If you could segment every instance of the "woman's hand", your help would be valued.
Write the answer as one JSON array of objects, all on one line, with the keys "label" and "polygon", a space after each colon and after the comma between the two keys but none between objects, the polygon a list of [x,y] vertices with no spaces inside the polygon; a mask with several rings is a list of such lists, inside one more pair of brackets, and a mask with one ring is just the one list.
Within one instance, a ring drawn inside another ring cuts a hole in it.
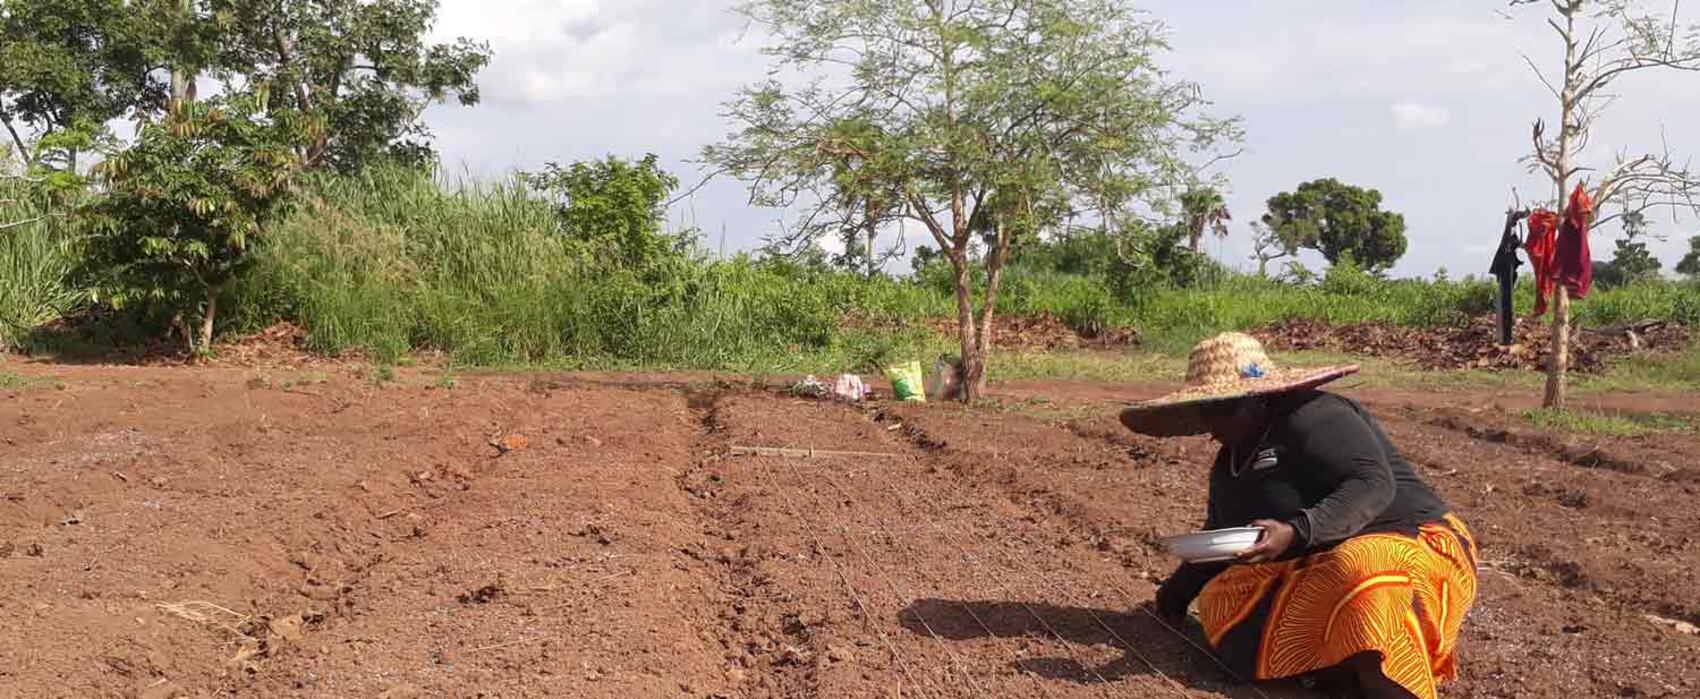
[{"label": "woman's hand", "polygon": [[1251,526],[1263,528],[1264,534],[1253,547],[1239,554],[1237,558],[1241,563],[1263,563],[1275,560],[1285,553],[1292,545],[1295,535],[1293,527],[1285,522],[1270,520],[1258,520],[1251,523]]}]

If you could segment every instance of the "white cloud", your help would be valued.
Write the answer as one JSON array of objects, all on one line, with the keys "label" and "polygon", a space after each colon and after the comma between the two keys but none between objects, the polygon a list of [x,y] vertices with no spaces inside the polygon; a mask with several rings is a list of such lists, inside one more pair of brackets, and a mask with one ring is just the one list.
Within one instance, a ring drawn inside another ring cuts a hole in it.
[{"label": "white cloud", "polygon": [[742,77],[728,66],[741,66],[754,56],[755,44],[728,41],[739,24],[725,8],[702,2],[682,6],[674,0],[444,0],[433,35],[439,41],[464,36],[489,42],[495,58],[478,79],[488,100],[495,105],[526,106],[558,106],[630,92],[675,94],[705,88],[728,94]]},{"label": "white cloud", "polygon": [[1451,111],[1443,106],[1408,100],[1397,102],[1392,105],[1391,110],[1396,127],[1401,131],[1443,128],[1451,123]]}]

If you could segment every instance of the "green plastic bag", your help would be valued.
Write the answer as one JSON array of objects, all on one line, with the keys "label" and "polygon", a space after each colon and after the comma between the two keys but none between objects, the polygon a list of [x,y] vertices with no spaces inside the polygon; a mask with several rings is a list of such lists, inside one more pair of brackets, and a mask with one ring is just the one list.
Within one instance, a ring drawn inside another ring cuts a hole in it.
[{"label": "green plastic bag", "polygon": [[891,366],[886,369],[886,374],[892,384],[894,394],[897,400],[908,402],[926,402],[922,364],[918,361],[912,361],[908,363]]}]

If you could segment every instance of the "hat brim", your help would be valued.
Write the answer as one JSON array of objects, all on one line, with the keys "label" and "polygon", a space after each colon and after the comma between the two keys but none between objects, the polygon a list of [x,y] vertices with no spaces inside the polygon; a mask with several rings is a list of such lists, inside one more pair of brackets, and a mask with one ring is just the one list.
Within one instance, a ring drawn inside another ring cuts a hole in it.
[{"label": "hat brim", "polygon": [[1312,389],[1359,372],[1359,365],[1285,370],[1266,377],[1244,379],[1226,384],[1187,388],[1163,397],[1129,406],[1120,413],[1121,423],[1134,432],[1153,436],[1166,437],[1199,435],[1209,431],[1213,419],[1223,411],[1227,405],[1244,398],[1277,394]]}]

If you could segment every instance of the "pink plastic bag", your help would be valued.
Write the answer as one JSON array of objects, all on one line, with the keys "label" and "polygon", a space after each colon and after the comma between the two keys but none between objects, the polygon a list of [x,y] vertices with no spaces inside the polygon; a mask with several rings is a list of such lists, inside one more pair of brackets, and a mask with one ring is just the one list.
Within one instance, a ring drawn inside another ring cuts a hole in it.
[{"label": "pink plastic bag", "polygon": [[859,375],[850,374],[842,374],[836,380],[833,387],[833,395],[839,398],[855,402],[863,401],[871,393]]}]

